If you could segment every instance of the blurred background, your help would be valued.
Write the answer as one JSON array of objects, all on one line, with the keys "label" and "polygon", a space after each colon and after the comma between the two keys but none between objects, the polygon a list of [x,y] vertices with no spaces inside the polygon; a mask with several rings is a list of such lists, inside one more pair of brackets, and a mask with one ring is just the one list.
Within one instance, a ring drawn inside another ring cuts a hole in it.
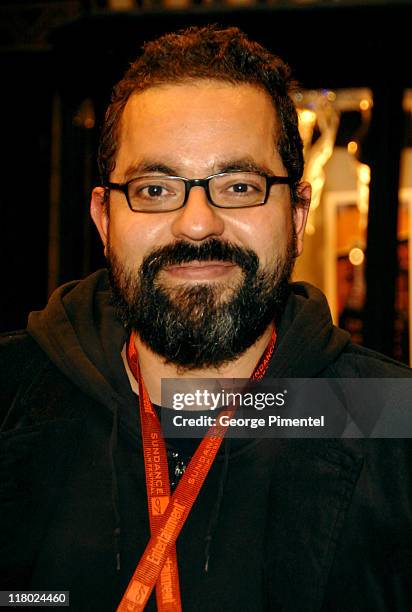
[{"label": "blurred background", "polygon": [[306,178],[314,187],[314,199],[307,229],[305,250],[296,267],[294,278],[314,283],[327,294],[335,322],[350,331],[354,340],[409,364],[412,353],[412,250],[408,247],[412,230],[412,91],[411,44],[412,1],[286,0],[118,0],[29,2],[17,0],[0,4],[1,118],[2,175],[0,197],[2,283],[0,321],[2,331],[24,327],[30,310],[42,308],[53,289],[64,282],[83,277],[104,264],[101,245],[87,213],[91,188],[98,183],[96,154],[100,124],[114,84],[140,52],[143,42],[173,29],[209,23],[238,26],[289,63],[301,87],[295,96],[305,148]]}]

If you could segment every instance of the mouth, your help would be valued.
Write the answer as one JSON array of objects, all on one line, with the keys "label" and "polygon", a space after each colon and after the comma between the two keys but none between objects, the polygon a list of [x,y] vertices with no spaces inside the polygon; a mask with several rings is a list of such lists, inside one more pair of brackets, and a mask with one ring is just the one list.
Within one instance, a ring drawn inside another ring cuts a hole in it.
[{"label": "mouth", "polygon": [[202,261],[194,260],[192,261],[175,265],[167,266],[164,270],[170,277],[178,279],[193,280],[212,280],[226,276],[229,276],[237,266],[231,262],[215,260],[209,261]]}]

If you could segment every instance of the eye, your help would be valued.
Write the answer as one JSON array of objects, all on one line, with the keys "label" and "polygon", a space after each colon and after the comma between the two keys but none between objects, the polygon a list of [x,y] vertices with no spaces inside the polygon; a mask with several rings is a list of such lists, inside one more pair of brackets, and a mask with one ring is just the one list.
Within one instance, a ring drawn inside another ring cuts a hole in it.
[{"label": "eye", "polygon": [[253,186],[245,183],[236,183],[232,185],[229,188],[233,190],[233,192],[241,194],[246,193],[252,189],[253,189]]},{"label": "eye", "polygon": [[159,185],[150,185],[146,187],[143,187],[139,190],[141,194],[141,195],[151,197],[149,198],[154,198],[159,197],[166,194],[166,190],[163,186]]},{"label": "eye", "polygon": [[176,197],[176,187],[172,181],[167,179],[160,179],[152,178],[149,180],[145,178],[143,179],[137,179],[129,185],[129,194],[132,199],[154,201],[172,198]]},{"label": "eye", "polygon": [[254,179],[253,177],[247,178],[246,177],[240,181],[239,178],[229,180],[224,182],[222,180],[221,190],[226,192],[228,196],[253,196],[264,191],[264,186],[260,178]]}]

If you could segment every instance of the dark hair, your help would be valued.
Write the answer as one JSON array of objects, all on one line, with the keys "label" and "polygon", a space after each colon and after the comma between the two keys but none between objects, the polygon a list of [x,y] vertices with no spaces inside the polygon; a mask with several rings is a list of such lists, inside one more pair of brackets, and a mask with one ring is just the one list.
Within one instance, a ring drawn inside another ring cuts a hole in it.
[{"label": "dark hair", "polygon": [[184,82],[191,79],[214,79],[221,80],[234,84],[251,84],[261,88],[268,92],[272,99],[280,121],[281,131],[277,146],[288,175],[293,178],[292,197],[294,203],[300,201],[295,190],[303,174],[303,159],[302,142],[299,134],[297,113],[290,94],[295,86],[289,67],[279,58],[254,41],[250,41],[242,31],[235,27],[224,29],[212,25],[205,27],[192,27],[176,33],[169,33],[144,45],[143,54],[129,68],[120,82],[114,87],[111,103],[107,110],[101,136],[98,159],[99,169],[103,183],[107,182],[115,166],[115,157],[118,144],[120,119],[125,106],[131,94],[162,84]]}]

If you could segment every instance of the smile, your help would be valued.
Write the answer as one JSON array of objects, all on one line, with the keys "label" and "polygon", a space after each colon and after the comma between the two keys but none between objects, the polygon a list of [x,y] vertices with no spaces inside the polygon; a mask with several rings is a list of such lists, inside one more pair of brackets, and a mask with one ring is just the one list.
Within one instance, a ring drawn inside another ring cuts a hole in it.
[{"label": "smile", "polygon": [[165,272],[172,277],[182,279],[190,280],[209,279],[211,280],[229,275],[237,266],[231,262],[217,261],[199,261],[195,260],[190,262],[166,267]]}]

